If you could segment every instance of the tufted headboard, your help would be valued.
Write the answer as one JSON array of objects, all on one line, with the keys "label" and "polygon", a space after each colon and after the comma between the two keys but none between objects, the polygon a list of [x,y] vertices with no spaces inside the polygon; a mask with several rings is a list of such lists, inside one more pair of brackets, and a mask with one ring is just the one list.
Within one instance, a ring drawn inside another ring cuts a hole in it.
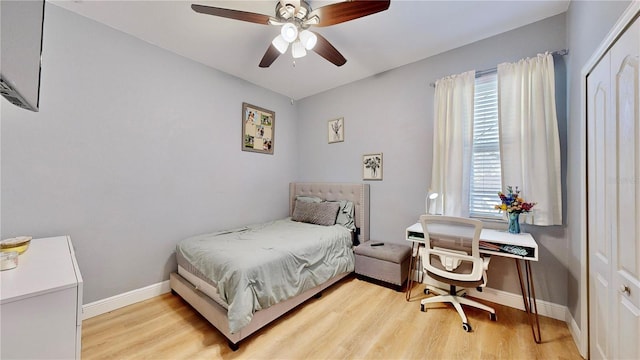
[{"label": "tufted headboard", "polygon": [[370,230],[369,224],[370,218],[369,189],[369,184],[357,183],[298,183],[294,182],[289,185],[290,200],[289,213],[290,217],[293,213],[296,196],[314,196],[329,201],[345,200],[352,201],[355,206],[355,223],[360,232],[358,238],[361,243],[369,240]]}]

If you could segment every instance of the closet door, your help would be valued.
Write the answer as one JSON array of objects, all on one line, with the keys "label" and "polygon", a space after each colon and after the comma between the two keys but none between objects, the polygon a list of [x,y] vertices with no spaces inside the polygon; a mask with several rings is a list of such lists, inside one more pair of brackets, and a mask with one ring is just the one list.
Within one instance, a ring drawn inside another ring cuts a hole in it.
[{"label": "closet door", "polygon": [[613,229],[614,234],[612,271],[613,323],[616,327],[617,336],[613,340],[613,357],[620,359],[640,359],[640,209],[638,205],[640,201],[640,93],[639,89],[640,73],[640,20],[636,19],[633,24],[614,45],[611,50],[611,76],[614,86],[612,90],[617,132],[615,154],[615,185],[614,201],[616,214]]},{"label": "closet door", "polygon": [[624,32],[594,69],[587,79],[588,117],[588,184],[589,250],[589,306],[590,358],[640,359],[640,271],[640,172],[640,60],[640,20],[636,19],[634,23]]},{"label": "closet door", "polygon": [[611,291],[612,235],[612,215],[611,178],[606,176],[610,171],[612,162],[607,160],[611,157],[613,141],[613,127],[604,125],[613,124],[611,104],[610,57],[608,53],[600,61],[588,77],[587,84],[588,111],[587,116],[588,125],[587,129],[588,185],[589,286],[589,327],[590,359],[603,359],[610,358],[611,350],[610,337],[612,329],[610,318]]}]

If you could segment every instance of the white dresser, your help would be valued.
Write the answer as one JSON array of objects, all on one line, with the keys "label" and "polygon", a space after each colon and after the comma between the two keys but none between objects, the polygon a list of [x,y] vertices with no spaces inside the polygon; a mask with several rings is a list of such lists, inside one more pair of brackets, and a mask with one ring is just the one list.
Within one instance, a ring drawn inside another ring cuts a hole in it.
[{"label": "white dresser", "polygon": [[20,256],[17,268],[0,272],[0,359],[79,359],[81,347],[82,297],[82,278],[76,260],[71,240],[68,236],[33,239],[27,251]]}]

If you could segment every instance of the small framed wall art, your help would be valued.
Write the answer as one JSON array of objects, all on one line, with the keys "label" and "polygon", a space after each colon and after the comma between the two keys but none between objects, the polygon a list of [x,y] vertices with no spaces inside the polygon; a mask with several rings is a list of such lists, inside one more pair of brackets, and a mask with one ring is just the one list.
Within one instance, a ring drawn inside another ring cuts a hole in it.
[{"label": "small framed wall art", "polygon": [[328,143],[344,142],[344,118],[336,118],[338,119],[328,120]]},{"label": "small framed wall art", "polygon": [[363,155],[362,167],[363,171],[363,180],[382,180],[383,168],[383,153],[376,153],[374,154],[367,154]]},{"label": "small framed wall art", "polygon": [[275,118],[275,112],[246,103],[242,103],[242,150],[267,154],[273,154],[274,150]]}]

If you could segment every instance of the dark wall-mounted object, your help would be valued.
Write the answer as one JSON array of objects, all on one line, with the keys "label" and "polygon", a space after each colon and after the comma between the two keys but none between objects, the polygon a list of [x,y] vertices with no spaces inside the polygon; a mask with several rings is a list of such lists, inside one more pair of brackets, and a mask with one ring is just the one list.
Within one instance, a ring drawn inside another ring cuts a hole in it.
[{"label": "dark wall-mounted object", "polygon": [[39,106],[41,60],[44,14],[45,4],[44,0],[29,1],[4,0],[0,2],[0,32],[1,36],[0,43],[0,93],[10,102],[22,108],[38,112]]}]

